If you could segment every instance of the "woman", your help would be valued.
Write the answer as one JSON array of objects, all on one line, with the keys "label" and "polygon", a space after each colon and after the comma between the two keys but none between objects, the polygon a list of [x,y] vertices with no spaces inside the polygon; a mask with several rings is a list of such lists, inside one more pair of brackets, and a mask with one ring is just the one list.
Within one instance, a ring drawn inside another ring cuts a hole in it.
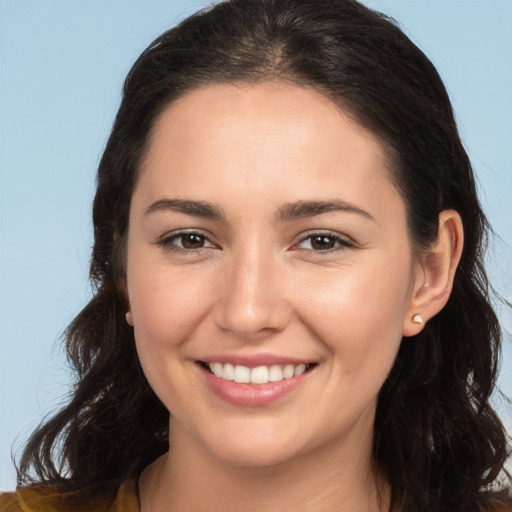
[{"label": "woman", "polygon": [[127,76],[122,103],[100,165],[94,208],[95,242],[90,272],[97,293],[68,329],[68,350],[79,378],[71,403],[33,434],[20,461],[20,482],[38,484],[4,497],[3,510],[253,510],[436,511],[511,510],[503,468],[508,448],[504,429],[489,404],[500,345],[500,329],[489,299],[481,255],[487,224],[477,199],[470,163],[460,141],[447,95],[433,65],[392,22],[354,1],[242,0],[219,3],[159,37],[141,56]]}]

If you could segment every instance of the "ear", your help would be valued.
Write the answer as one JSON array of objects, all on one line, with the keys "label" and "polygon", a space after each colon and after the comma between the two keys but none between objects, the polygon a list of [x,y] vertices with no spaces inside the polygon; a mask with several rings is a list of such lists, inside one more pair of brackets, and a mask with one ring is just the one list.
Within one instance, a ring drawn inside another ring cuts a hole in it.
[{"label": "ear", "polygon": [[134,325],[133,316],[131,311],[127,311],[125,315],[126,320],[128,324],[129,325],[133,327]]},{"label": "ear", "polygon": [[118,283],[119,290],[123,296],[125,300],[126,304],[126,310],[125,317],[126,321],[129,325],[133,327],[134,326],[133,315],[131,311],[131,307],[126,284],[126,279],[123,278],[122,282]]},{"label": "ear", "polygon": [[122,292],[125,298],[126,304],[126,310],[125,317],[127,324],[133,327],[134,325],[133,315],[131,310],[131,306],[126,285],[126,281],[124,281],[122,287]]},{"label": "ear", "polygon": [[403,336],[412,336],[417,334],[423,329],[424,323],[438,313],[446,305],[452,290],[455,273],[461,257],[463,245],[463,230],[462,221],[459,214],[453,210],[445,210],[439,214],[438,234],[435,243],[424,252],[420,254],[416,265],[415,280],[408,309],[404,319]]}]

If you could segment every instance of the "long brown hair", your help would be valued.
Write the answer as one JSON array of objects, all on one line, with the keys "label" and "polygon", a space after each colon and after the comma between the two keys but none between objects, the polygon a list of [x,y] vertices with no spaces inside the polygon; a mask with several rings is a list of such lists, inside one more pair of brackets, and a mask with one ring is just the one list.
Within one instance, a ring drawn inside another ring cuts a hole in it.
[{"label": "long brown hair", "polygon": [[99,167],[93,213],[95,239],[90,274],[95,296],[68,328],[66,337],[68,356],[76,372],[76,383],[69,404],[37,429],[28,442],[19,465],[19,483],[37,481],[80,492],[84,498],[95,494],[112,494],[123,480],[136,477],[144,467],[168,449],[168,412],[150,389],[137,359],[132,329],[125,323],[124,276],[124,249],[130,201],[139,165],[156,118],[174,99],[203,84],[279,80],[310,86],[325,94],[381,140],[393,164],[393,177],[407,204],[410,235],[420,248],[436,240],[438,213],[453,208],[463,217],[465,246],[449,302],[418,336],[403,343],[393,368],[380,393],[374,435],[374,459],[392,486],[392,510],[449,512],[497,509],[498,491],[492,493],[509,452],[505,431],[488,401],[495,385],[501,337],[500,327],[491,304],[489,286],[483,265],[488,225],[478,201],[471,166],[458,134],[449,99],[435,67],[389,18],[350,0],[230,0],[200,12],[158,38],[141,55],[126,78],[121,105]]}]

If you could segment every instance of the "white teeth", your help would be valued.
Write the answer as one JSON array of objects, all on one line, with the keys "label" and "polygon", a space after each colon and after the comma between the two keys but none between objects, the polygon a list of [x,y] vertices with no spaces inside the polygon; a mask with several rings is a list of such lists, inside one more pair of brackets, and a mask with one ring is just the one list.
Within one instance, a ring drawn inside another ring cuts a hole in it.
[{"label": "white teeth", "polygon": [[294,376],[298,376],[305,372],[306,366],[303,364],[301,364],[296,367],[294,371]]},{"label": "white teeth", "polygon": [[270,367],[269,372],[269,379],[268,377],[269,382],[276,382],[282,380],[283,380],[283,373],[281,367],[278,365],[274,365]]},{"label": "white teeth", "polygon": [[263,384],[270,382],[276,382],[298,376],[305,372],[307,365],[301,364],[296,366],[292,365],[287,365],[283,367],[279,365],[273,365],[269,367],[265,366],[256,367],[252,369],[241,365],[234,366],[229,363],[224,364],[220,363],[209,363],[209,367],[214,375],[225,380],[234,381],[238,383]]},{"label": "white teeth", "polygon": [[222,377],[223,375],[223,368],[222,364],[218,363],[212,363],[210,366],[211,369],[214,374],[218,377]]},{"label": "white teeth", "polygon": [[223,366],[222,377],[225,380],[234,380],[234,367],[232,364],[228,363]]},{"label": "white teeth", "polygon": [[254,384],[263,384],[268,383],[269,379],[269,371],[267,367],[265,366],[261,366],[259,367],[253,368],[251,371],[250,382]]},{"label": "white teeth", "polygon": [[283,371],[283,377],[286,379],[290,378],[294,376],[294,372],[295,370],[293,365],[286,365]]},{"label": "white teeth", "polygon": [[234,381],[238,383],[250,383],[250,370],[248,367],[237,365],[234,369]]}]

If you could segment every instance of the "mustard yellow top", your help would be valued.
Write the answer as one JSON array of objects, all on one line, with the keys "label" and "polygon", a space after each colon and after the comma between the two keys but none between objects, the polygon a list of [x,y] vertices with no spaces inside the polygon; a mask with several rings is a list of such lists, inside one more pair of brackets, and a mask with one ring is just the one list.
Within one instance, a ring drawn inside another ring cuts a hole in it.
[{"label": "mustard yellow top", "polygon": [[[20,488],[11,493],[0,493],[0,512],[140,512],[136,481],[129,480],[122,484],[113,500],[106,501],[101,499],[92,500],[86,504],[70,505],[69,501],[63,500],[63,494],[40,486],[35,486]],[[497,512],[512,512],[512,502],[495,501],[491,505],[490,511]]]},{"label": "mustard yellow top", "polygon": [[22,488],[18,488],[15,492],[0,494],[0,512],[140,512],[136,484],[134,481],[127,481],[121,485],[116,496],[113,501],[107,501],[99,499],[93,500],[86,504],[78,504],[70,508],[69,501],[63,500],[63,494],[43,487],[34,486]]}]

